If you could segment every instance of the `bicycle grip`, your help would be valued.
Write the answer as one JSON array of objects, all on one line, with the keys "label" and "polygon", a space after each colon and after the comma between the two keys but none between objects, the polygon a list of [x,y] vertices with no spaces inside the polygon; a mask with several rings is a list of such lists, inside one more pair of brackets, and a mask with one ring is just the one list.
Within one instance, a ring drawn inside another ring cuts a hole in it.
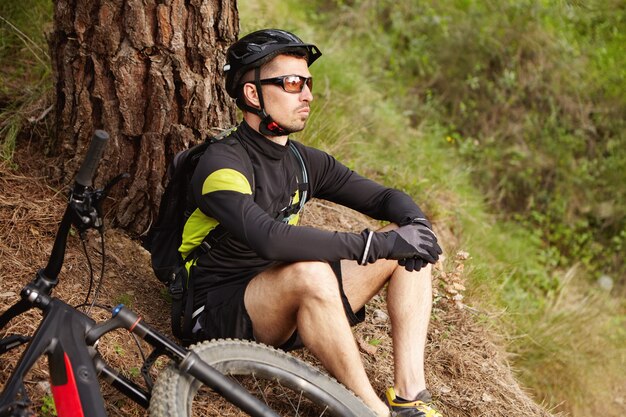
[{"label": "bicycle grip", "polygon": [[109,136],[107,132],[103,130],[95,130],[89,148],[74,182],[84,187],[91,186],[94,175],[103,153],[106,144],[109,138]]}]

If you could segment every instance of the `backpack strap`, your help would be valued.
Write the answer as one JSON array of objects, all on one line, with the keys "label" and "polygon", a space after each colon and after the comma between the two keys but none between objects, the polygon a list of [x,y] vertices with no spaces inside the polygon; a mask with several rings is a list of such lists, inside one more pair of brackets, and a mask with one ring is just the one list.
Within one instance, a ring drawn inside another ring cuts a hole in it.
[{"label": "backpack strap", "polygon": [[170,312],[171,324],[171,328],[173,335],[185,343],[187,342],[187,337],[184,333],[181,321],[182,320],[183,310],[185,303],[186,290],[184,286],[184,282],[187,276],[186,265],[182,265],[174,276],[168,287],[168,291],[171,297],[172,302]]},{"label": "backpack strap", "polygon": [[304,161],[302,156],[295,145],[291,142],[289,143],[290,149],[295,156],[300,165],[301,173],[301,179],[298,183],[299,192],[301,193],[299,212],[301,211],[305,204],[308,196],[308,181],[309,183],[308,174]]},{"label": "backpack strap", "polygon": [[308,173],[303,159],[301,154],[293,143],[290,141],[289,146],[295,161],[298,165],[296,172],[297,189],[300,197],[298,202],[292,204],[282,209],[274,215],[275,219],[279,221],[286,222],[291,216],[299,213],[303,208],[308,196]]}]

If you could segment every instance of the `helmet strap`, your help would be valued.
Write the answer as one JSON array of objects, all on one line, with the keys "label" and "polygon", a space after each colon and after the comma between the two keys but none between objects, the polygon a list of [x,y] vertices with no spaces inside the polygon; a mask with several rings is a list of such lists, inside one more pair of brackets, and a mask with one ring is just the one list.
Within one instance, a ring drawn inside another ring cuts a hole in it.
[{"label": "helmet strap", "polygon": [[260,123],[259,128],[260,133],[265,136],[284,136],[289,134],[290,132],[282,127],[276,122],[272,118],[270,115],[267,115],[264,110],[263,113],[266,114],[264,118],[263,117]]},{"label": "helmet strap", "polygon": [[255,67],[255,76],[254,83],[256,87],[259,100],[260,108],[256,108],[249,105],[244,101],[241,103],[245,109],[254,113],[261,119],[259,127],[259,132],[265,136],[282,136],[287,135],[291,132],[281,126],[276,122],[275,122],[271,116],[267,114],[264,108],[264,102],[260,79],[260,67]]}]

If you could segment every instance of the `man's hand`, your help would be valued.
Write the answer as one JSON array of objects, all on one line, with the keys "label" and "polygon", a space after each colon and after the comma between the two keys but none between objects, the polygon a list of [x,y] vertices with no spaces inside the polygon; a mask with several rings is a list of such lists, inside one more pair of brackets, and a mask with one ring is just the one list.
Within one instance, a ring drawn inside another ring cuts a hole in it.
[{"label": "man's hand", "polygon": [[[389,246],[388,259],[394,259],[403,260],[404,265],[407,269],[411,268],[416,269],[417,265],[414,258],[433,264],[436,263],[442,251],[437,242],[437,239],[434,233],[426,223],[416,222],[400,227],[393,231],[389,232],[389,237],[388,242]],[[420,264],[418,269],[422,267]]]},{"label": "man's hand", "polygon": [[415,271],[419,271],[421,268],[427,264],[427,262],[422,259],[418,257],[412,257],[414,258],[409,258],[398,260],[398,264],[405,267],[407,271],[411,272]]}]

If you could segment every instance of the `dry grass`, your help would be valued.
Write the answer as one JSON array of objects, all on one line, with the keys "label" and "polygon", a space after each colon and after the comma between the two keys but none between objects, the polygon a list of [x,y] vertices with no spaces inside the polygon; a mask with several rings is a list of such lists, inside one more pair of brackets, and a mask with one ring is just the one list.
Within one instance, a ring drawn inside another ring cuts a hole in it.
[{"label": "dry grass", "polygon": [[[436,401],[443,414],[450,417],[473,416],[551,416],[533,401],[516,382],[507,362],[505,354],[484,327],[478,323],[480,316],[463,307],[464,275],[463,267],[464,253],[450,258],[435,271],[437,293],[427,347],[427,380]],[[50,251],[55,230],[65,205],[64,195],[47,186],[45,176],[33,172],[46,172],[46,166],[28,152],[17,152],[18,165],[31,168],[19,174],[0,164],[0,309],[4,310],[18,299],[19,290],[45,262]],[[109,307],[123,301],[161,331],[169,334],[169,306],[162,292],[162,286],[151,274],[148,253],[121,231],[112,229],[106,232],[107,254],[107,270],[99,302]],[[366,321],[355,329],[355,335],[362,349],[365,366],[376,389],[382,393],[392,382],[393,371],[389,323],[386,317],[384,298],[378,295],[368,306],[370,313]],[[82,303],[88,286],[88,271],[77,236],[71,236],[66,261],[56,295],[72,304]],[[371,219],[337,206],[315,200],[302,217],[306,223],[333,229],[354,230],[376,226]],[[137,371],[141,365],[141,357],[133,340],[124,332],[115,332],[102,341],[99,348],[104,357],[115,367],[122,369],[127,376],[137,380]],[[110,415],[123,416],[141,416],[147,413],[105,385],[104,391]],[[28,376],[26,384],[39,408],[46,391],[47,374],[44,360]],[[38,313],[33,312],[10,322],[9,332],[33,333]],[[20,352],[11,352],[0,360],[0,380],[6,380]],[[99,270],[99,236],[89,233],[87,244],[97,274]],[[108,318],[108,312],[96,308],[92,315],[98,319]],[[318,363],[304,350],[295,354],[308,361]]]},{"label": "dry grass", "polygon": [[621,416],[626,410],[626,359],[625,330],[622,319],[617,321],[613,312],[620,310],[619,301],[609,296],[603,291],[589,287],[580,277],[577,268],[571,268],[564,276],[561,287],[554,295],[546,300],[547,305],[540,317],[532,321],[532,328],[521,329],[527,340],[515,340],[510,348],[528,364],[521,377],[547,398],[557,398],[558,391],[572,393],[568,401],[557,405],[557,410],[576,416],[592,413],[605,416]]}]

